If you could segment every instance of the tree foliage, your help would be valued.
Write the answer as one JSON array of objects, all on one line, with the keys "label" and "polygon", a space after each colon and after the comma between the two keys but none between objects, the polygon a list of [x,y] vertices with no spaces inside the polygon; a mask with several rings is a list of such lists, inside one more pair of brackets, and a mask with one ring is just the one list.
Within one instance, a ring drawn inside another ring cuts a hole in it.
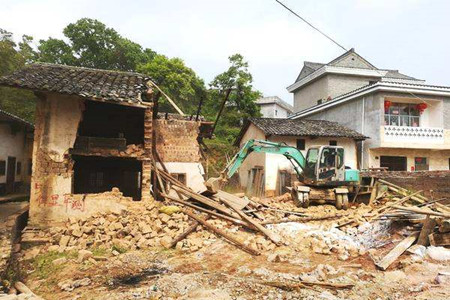
[{"label": "tree foliage", "polygon": [[216,76],[210,84],[208,107],[207,108],[208,114],[210,115],[218,111],[228,89],[232,89],[228,101],[220,120],[216,133],[217,136],[231,142],[236,138],[245,119],[251,117],[256,117],[260,116],[260,110],[255,101],[263,95],[252,87],[253,78],[248,69],[248,64],[240,54],[235,54],[229,57],[230,66],[226,71]]},{"label": "tree foliage", "polygon": [[[196,110],[199,101],[201,97],[205,97],[206,91],[204,81],[198,77],[196,73],[190,68],[185,65],[182,59],[178,58],[168,58],[163,55],[156,55],[152,60],[138,67],[138,71],[151,77],[154,82],[187,114],[194,114]],[[161,96],[159,101],[161,110],[170,112],[174,110],[167,101],[165,97]]]},{"label": "tree foliage", "polygon": [[[63,29],[64,39],[49,38],[41,41],[34,47],[32,37],[24,35],[19,43],[15,43],[12,38],[12,34],[0,29],[0,75],[4,75],[22,67],[27,63],[36,62],[44,62],[103,69],[127,71],[137,71],[147,75],[187,114],[194,114],[197,110],[200,99],[204,100],[203,108],[201,114],[210,120],[214,120],[227,90],[231,89],[232,91],[215,133],[221,141],[232,142],[236,137],[245,118],[259,116],[259,108],[254,101],[262,95],[252,87],[253,79],[248,68],[248,64],[240,54],[235,54],[229,57],[230,66],[225,71],[214,78],[207,89],[203,80],[179,58],[169,58],[148,48],[144,48],[140,45],[121,36],[117,31],[94,19],[84,18],[70,24]],[[34,106],[34,95],[30,92],[16,89],[0,88],[0,108],[11,112],[32,121]],[[175,112],[163,95],[160,99],[160,111]]]},{"label": "tree foliage", "polygon": [[152,59],[156,53],[150,49],[143,49],[140,45],[122,37],[115,29],[106,27],[106,25],[95,19],[83,18],[74,23],[69,24],[63,31],[64,35],[68,41],[67,44],[64,40],[51,38],[44,40],[40,40],[39,51],[39,61],[62,64],[94,68],[127,71],[135,71],[138,65],[146,62]]},{"label": "tree foliage", "polygon": [[[23,36],[21,42],[17,45],[13,40],[13,35],[5,30],[0,29],[0,76],[10,73],[24,66],[28,62],[32,61],[35,54],[30,45],[32,38],[28,36]],[[33,120],[35,104],[33,92],[4,87],[0,87],[0,109],[10,112],[29,121]]]}]

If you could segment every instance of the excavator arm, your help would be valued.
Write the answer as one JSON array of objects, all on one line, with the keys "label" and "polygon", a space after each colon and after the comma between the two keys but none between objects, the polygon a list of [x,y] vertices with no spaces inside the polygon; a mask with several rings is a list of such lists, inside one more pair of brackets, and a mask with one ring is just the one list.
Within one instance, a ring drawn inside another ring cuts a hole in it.
[{"label": "excavator arm", "polygon": [[269,153],[283,155],[290,161],[299,178],[306,165],[306,160],[302,153],[297,148],[289,146],[285,144],[270,142],[261,140],[250,139],[246,143],[233,157],[222,172],[220,178],[210,178],[206,183],[207,188],[212,192],[217,192],[221,182],[225,182],[234,175],[241,166],[250,153],[254,152],[257,153]]},{"label": "excavator arm", "polygon": [[289,160],[293,166],[297,174],[299,177],[306,165],[306,160],[302,153],[298,149],[294,147],[289,146],[285,144],[271,142],[260,140],[256,140],[252,139],[248,141],[232,159],[228,164],[223,172],[222,177],[224,179],[228,179],[232,177],[243,163],[250,153],[254,152],[257,153],[269,153],[281,155],[285,156]]}]

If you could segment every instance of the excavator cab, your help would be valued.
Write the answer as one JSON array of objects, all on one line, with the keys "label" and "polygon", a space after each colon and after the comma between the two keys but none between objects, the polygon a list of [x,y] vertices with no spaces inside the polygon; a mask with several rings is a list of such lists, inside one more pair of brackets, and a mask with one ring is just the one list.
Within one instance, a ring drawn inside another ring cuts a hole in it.
[{"label": "excavator cab", "polygon": [[344,148],[339,146],[322,146],[309,149],[306,156],[306,162],[304,172],[304,178],[306,183],[317,185],[330,185],[334,186],[341,185],[345,180],[344,150]]}]

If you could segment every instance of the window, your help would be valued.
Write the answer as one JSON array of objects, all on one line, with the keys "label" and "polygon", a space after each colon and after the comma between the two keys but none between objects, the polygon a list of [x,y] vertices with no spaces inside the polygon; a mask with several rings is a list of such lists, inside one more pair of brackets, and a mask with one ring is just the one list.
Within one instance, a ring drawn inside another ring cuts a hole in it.
[{"label": "window", "polygon": [[5,160],[1,160],[0,163],[0,176],[4,176],[6,173],[6,162]]},{"label": "window", "polygon": [[21,175],[22,166],[21,162],[17,162],[16,167],[16,173],[17,175]]},{"label": "window", "polygon": [[415,157],[415,170],[418,171],[424,171],[429,170],[429,168],[428,161],[426,157]]},{"label": "window", "polygon": [[275,116],[277,116],[277,110],[275,110]]},{"label": "window", "polygon": [[337,146],[337,141],[335,140],[330,140],[329,143],[330,146]]},{"label": "window", "polygon": [[186,185],[186,173],[171,173],[170,175],[185,185]]},{"label": "window", "polygon": [[420,127],[420,113],[418,109],[416,104],[396,103],[392,103],[390,106],[385,108],[385,125],[400,126]]},{"label": "window", "polygon": [[305,150],[305,139],[297,139],[296,142],[296,148],[299,150]]},{"label": "window", "polygon": [[102,172],[93,172],[89,174],[89,184],[91,188],[99,188],[103,186],[104,184],[104,173]]}]

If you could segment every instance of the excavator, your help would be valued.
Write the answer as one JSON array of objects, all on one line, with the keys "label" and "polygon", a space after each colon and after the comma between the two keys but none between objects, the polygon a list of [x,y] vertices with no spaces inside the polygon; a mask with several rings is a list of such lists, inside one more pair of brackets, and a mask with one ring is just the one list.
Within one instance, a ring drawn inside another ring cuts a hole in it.
[{"label": "excavator", "polygon": [[337,209],[347,209],[349,205],[348,195],[350,190],[359,184],[359,171],[345,166],[344,161],[344,148],[339,146],[328,146],[312,147],[308,149],[306,157],[296,148],[283,143],[278,143],[261,140],[250,139],[245,144],[234,156],[222,172],[219,178],[211,178],[207,181],[206,186],[211,192],[215,192],[230,178],[234,175],[245,160],[252,152],[277,154],[285,156],[292,164],[298,179],[290,189],[293,199],[297,205],[305,208],[309,206],[311,200],[320,203],[332,202],[336,204]]}]

